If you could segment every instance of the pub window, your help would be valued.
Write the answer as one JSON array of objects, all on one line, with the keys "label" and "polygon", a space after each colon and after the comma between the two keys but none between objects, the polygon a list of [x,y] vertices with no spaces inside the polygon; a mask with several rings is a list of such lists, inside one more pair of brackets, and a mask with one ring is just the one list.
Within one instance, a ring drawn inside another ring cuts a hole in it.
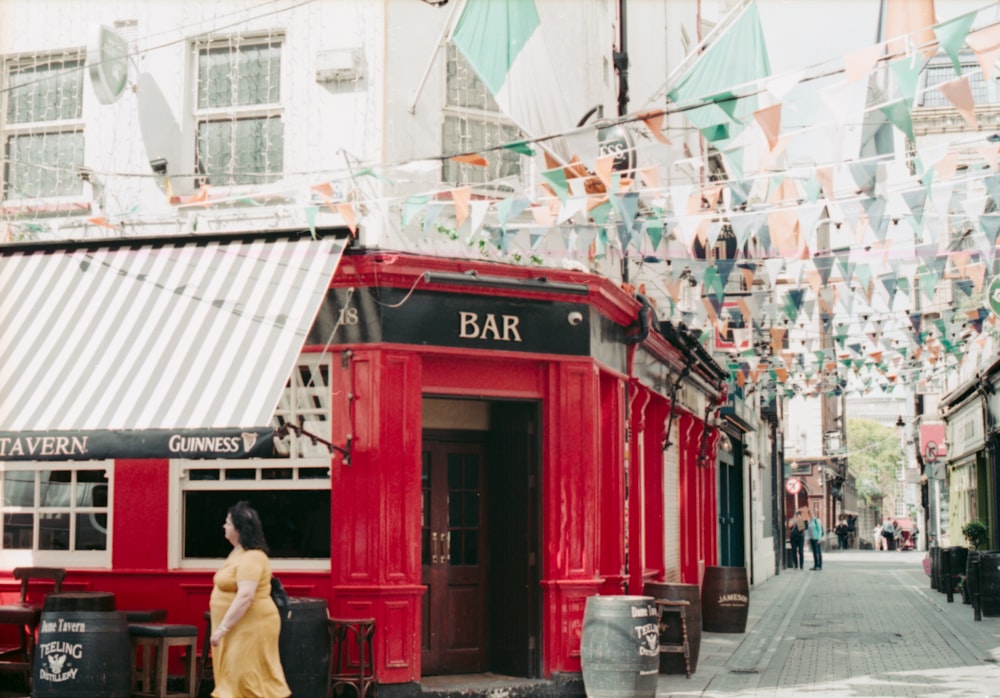
[{"label": "pub window", "polygon": [[236,36],[202,42],[197,45],[196,144],[196,170],[213,185],[250,185],[275,181],[282,171],[284,142],[280,85],[283,36],[278,33],[261,36]]},{"label": "pub window", "polygon": [[330,457],[329,447],[308,435],[313,435],[325,440],[331,440],[330,405],[330,354],[302,354],[282,393],[274,416],[273,425],[277,430],[289,422],[308,434],[289,429],[283,436],[275,438],[275,452],[277,456],[291,458],[314,457]]},{"label": "pub window", "polygon": [[222,526],[229,507],[241,500],[246,500],[260,514],[272,561],[280,569],[308,569],[328,567],[330,555],[331,497],[330,492],[330,459],[300,459],[279,463],[265,459],[249,461],[171,461],[180,518],[170,528],[181,533],[172,566],[194,568],[217,566],[231,551],[231,545],[224,538]]},{"label": "pub window", "polygon": [[[453,46],[448,46],[447,54],[446,103],[443,130],[443,151],[449,153],[474,153],[516,142],[524,138],[516,126],[504,117],[491,94],[459,51]],[[444,159],[442,177],[447,182],[477,185],[501,186],[498,181],[507,177],[517,177],[520,173],[520,156],[512,150],[496,149],[489,154],[487,168]]]},{"label": "pub window", "polygon": [[2,531],[3,549],[0,553],[0,560],[4,565],[33,564],[50,564],[56,566],[104,566],[108,563],[109,501],[109,469],[106,463],[66,466],[51,463],[18,462],[0,464],[0,489],[2,493]]},{"label": "pub window", "polygon": [[6,102],[4,112],[4,200],[19,200],[78,196],[83,194],[83,181],[77,174],[84,161],[84,136],[82,116],[84,61],[79,51],[54,55],[8,60],[6,64]]}]

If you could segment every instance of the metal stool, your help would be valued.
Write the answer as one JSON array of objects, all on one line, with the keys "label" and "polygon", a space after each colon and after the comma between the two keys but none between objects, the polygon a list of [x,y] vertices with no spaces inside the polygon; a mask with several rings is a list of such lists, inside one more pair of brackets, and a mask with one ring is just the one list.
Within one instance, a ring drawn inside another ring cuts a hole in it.
[{"label": "metal stool", "polygon": [[[137,650],[141,651],[141,661],[137,671],[133,665],[133,698],[165,698],[169,696],[185,696],[189,698],[195,698],[197,689],[196,670],[196,661],[198,628],[192,625],[156,623],[135,623],[128,626],[133,652]],[[167,688],[169,653],[170,647],[186,647],[184,658],[185,667],[184,680],[184,690],[168,692]]]},{"label": "metal stool", "polygon": [[677,614],[680,625],[682,640],[681,644],[660,644],[660,654],[679,653],[684,655],[686,677],[691,678],[690,654],[686,620],[686,613],[689,602],[685,600],[672,601],[668,600],[655,600],[660,613],[659,630],[661,637],[668,625],[664,618],[665,614]]},{"label": "metal stool", "polygon": [[[376,695],[376,680],[372,642],[375,629],[375,619],[371,618],[356,619],[346,618],[330,618],[328,622],[331,643],[330,666],[327,688],[327,698],[341,695],[344,687],[349,686],[353,688],[357,698],[364,698],[371,689],[371,695]],[[357,663],[351,663],[350,658],[352,641],[357,649]]]}]

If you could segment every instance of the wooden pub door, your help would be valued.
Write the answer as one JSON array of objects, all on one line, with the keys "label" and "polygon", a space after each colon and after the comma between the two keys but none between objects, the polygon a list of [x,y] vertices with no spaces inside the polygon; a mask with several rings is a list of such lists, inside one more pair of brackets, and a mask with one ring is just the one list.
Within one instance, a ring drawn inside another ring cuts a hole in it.
[{"label": "wooden pub door", "polygon": [[535,677],[540,676],[540,603],[538,471],[537,404],[499,401],[490,404],[490,431],[480,432],[425,430],[423,434],[423,463],[422,582],[428,587],[423,599],[422,636],[422,671],[423,675],[491,672],[512,676]]}]

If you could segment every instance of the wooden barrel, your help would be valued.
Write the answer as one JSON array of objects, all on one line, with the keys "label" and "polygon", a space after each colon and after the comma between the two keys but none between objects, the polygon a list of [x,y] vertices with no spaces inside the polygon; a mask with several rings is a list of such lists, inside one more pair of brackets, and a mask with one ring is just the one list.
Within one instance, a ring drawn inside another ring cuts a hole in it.
[{"label": "wooden barrel", "polygon": [[[680,601],[688,601],[689,605],[686,610],[686,618],[690,663],[692,675],[696,670],[700,650],[702,630],[702,616],[700,587],[695,584],[648,582],[644,585],[643,593],[657,600]],[[661,653],[659,671],[663,674],[686,674],[683,656],[673,653]],[[681,644],[679,628],[672,624],[660,634],[660,645]]]},{"label": "wooden barrel", "polygon": [[581,658],[584,686],[588,698],[654,698],[656,692],[659,662],[658,612],[652,596],[591,596],[586,602],[581,641]]},{"label": "wooden barrel", "polygon": [[330,647],[327,620],[328,616],[326,599],[318,598],[290,597],[287,617],[283,617],[279,643],[279,651],[282,665],[292,698],[310,698],[326,695],[326,689]]},{"label": "wooden barrel", "polygon": [[746,567],[732,567],[710,566],[705,568],[705,573],[702,589],[702,626],[704,631],[724,633],[745,633],[749,607],[749,591]]},{"label": "wooden barrel", "polygon": [[73,592],[47,595],[43,606],[34,657],[33,698],[129,698],[131,694],[131,657],[126,614],[115,611],[114,594],[102,592]]},{"label": "wooden barrel", "polygon": [[979,571],[978,580],[981,614],[985,617],[1000,617],[1000,553],[986,552],[979,555]]},{"label": "wooden barrel", "polygon": [[944,549],[940,552],[942,569],[941,591],[946,593],[948,602],[954,602],[954,593],[958,590],[962,575],[966,573],[968,548],[953,546]]}]

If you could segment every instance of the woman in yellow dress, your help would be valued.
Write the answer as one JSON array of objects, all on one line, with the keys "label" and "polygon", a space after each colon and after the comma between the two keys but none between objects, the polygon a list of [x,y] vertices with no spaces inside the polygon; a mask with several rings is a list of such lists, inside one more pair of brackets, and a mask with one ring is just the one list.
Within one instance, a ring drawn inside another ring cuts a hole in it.
[{"label": "woman in yellow dress", "polygon": [[230,508],[223,526],[225,537],[234,546],[223,566],[214,574],[210,605],[212,629],[211,641],[215,686],[212,698],[287,698],[290,694],[280,661],[279,650],[280,619],[277,608],[270,596],[271,567],[259,514],[242,500]]}]

